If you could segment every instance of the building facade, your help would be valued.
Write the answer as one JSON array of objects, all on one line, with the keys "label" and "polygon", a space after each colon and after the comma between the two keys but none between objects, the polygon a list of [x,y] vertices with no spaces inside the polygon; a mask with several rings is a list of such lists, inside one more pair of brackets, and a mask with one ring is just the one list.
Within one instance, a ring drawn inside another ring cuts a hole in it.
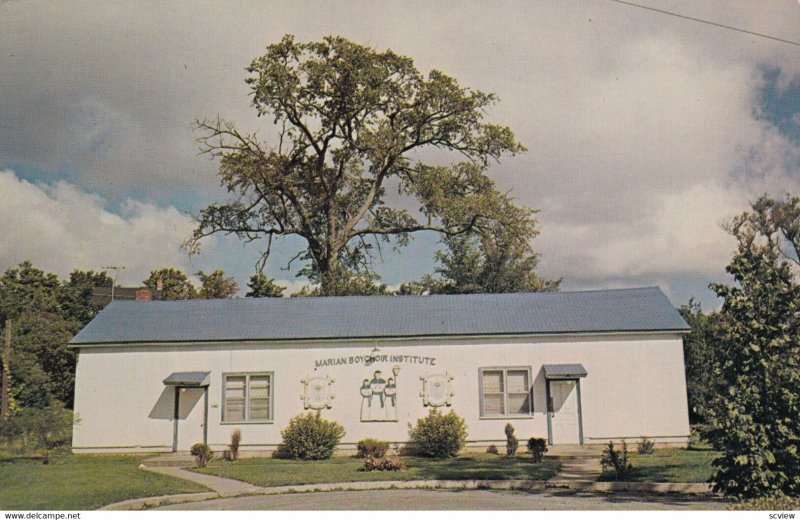
[{"label": "building facade", "polygon": [[75,410],[79,419],[74,428],[73,449],[77,452],[186,451],[193,443],[205,441],[215,450],[224,450],[234,429],[242,430],[241,450],[273,451],[281,441],[281,432],[293,416],[313,410],[342,424],[347,432],[340,447],[348,449],[367,436],[403,445],[408,439],[408,425],[432,410],[454,411],[466,421],[469,447],[502,446],[506,422],[515,426],[517,438],[544,437],[552,444],[585,444],[648,437],[660,443],[686,444],[689,434],[682,336],[689,328],[659,289],[649,288],[608,291],[490,295],[414,296],[215,300],[172,302],[113,302],[71,341],[79,351],[76,381]]}]

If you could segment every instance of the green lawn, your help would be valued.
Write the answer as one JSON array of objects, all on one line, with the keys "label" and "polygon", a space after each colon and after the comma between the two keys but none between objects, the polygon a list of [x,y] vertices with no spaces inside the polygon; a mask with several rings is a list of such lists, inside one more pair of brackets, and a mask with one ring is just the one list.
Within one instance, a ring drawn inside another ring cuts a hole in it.
[{"label": "green lawn", "polygon": [[[713,471],[711,461],[718,456],[719,452],[708,449],[657,449],[653,455],[640,455],[633,450],[629,452],[629,461],[633,467],[629,480],[643,482],[677,482],[700,483],[707,482]],[[613,480],[610,473],[606,473],[600,480]]]},{"label": "green lawn", "polygon": [[209,491],[203,487],[190,482],[159,475],[136,468],[146,456],[90,455],[65,455],[51,458],[50,464],[45,465],[38,459],[11,457],[0,457],[0,510],[90,510],[108,504],[128,499],[169,494]]},{"label": "green lawn", "polygon": [[530,456],[509,457],[487,454],[471,454],[449,459],[431,459],[416,457],[402,457],[409,469],[402,471],[364,471],[362,459],[352,457],[338,457],[325,461],[296,461],[267,458],[244,459],[236,462],[217,462],[204,469],[194,471],[240,480],[259,486],[275,486],[363,481],[410,480],[442,479],[449,480],[481,479],[486,480],[507,480],[512,479],[545,480],[555,475],[561,465],[556,458],[547,458],[540,464],[534,464]]}]

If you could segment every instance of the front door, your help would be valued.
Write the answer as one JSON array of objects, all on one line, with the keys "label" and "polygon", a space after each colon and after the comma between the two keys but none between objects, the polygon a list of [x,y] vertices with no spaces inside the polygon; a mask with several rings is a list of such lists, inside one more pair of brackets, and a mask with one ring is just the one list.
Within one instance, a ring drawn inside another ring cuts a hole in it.
[{"label": "front door", "polygon": [[204,442],[204,438],[205,404],[204,400],[206,388],[199,387],[180,387],[176,389],[178,402],[176,418],[177,428],[175,447],[176,451],[189,451],[193,444]]},{"label": "front door", "polygon": [[549,380],[552,407],[551,416],[552,440],[553,444],[580,444],[579,412],[578,405],[579,394],[576,380]]}]

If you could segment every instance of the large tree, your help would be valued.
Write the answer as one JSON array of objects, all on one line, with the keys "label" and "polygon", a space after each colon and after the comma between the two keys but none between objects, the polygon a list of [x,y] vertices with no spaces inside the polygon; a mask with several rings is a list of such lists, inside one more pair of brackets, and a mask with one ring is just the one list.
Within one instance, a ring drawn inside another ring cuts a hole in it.
[{"label": "large tree", "polygon": [[[327,37],[322,42],[299,43],[288,35],[253,61],[248,69],[253,104],[259,116],[270,116],[278,134],[271,145],[219,118],[198,122],[203,151],[220,160],[220,180],[232,195],[231,201],[206,207],[187,246],[196,253],[202,238],[215,233],[232,233],[245,240],[267,239],[261,261],[266,261],[274,238],[299,236],[307,246],[298,256],[307,262],[307,273],[318,280],[320,294],[339,294],[342,277],[362,273],[368,268],[371,247],[384,241],[403,247],[415,232],[430,230],[449,236],[490,233],[499,226],[516,247],[528,248],[536,226],[532,211],[516,207],[510,197],[499,192],[486,173],[490,163],[506,155],[524,151],[509,128],[483,121],[496,96],[460,86],[456,80],[436,70],[423,76],[410,59],[388,50],[382,53],[339,37]],[[460,160],[447,165],[425,162],[423,158],[444,156],[425,151],[437,149]],[[388,189],[397,192],[389,198]]]},{"label": "large tree", "polygon": [[489,233],[479,237],[469,234],[445,237],[442,241],[445,248],[436,253],[435,276],[427,275],[420,280],[401,285],[399,293],[404,294],[457,294],[480,293],[537,292],[557,291],[561,280],[542,279],[537,275],[538,255],[534,254],[514,240],[507,240],[501,235]]},{"label": "large tree", "polygon": [[222,299],[234,297],[239,290],[239,286],[234,277],[226,277],[224,271],[220,269],[216,269],[211,274],[206,274],[201,269],[197,274],[201,281],[201,287],[198,296],[203,299]]},{"label": "large tree", "polygon": [[247,285],[250,290],[244,295],[247,297],[282,297],[286,288],[275,283],[274,280],[269,278],[262,273],[258,273],[251,275],[250,280]]},{"label": "large tree", "polygon": [[109,302],[92,299],[95,287],[112,287],[113,279],[107,275],[105,271],[97,272],[91,270],[87,271],[74,270],[66,283],[62,284],[59,294],[59,300],[63,313],[66,318],[78,321],[85,326]]},{"label": "large tree", "polygon": [[[721,380],[721,388],[705,412],[708,418],[707,435],[722,455],[714,461],[717,469],[713,477],[716,489],[737,497],[748,498],[779,494],[800,495],[800,355],[800,289],[790,260],[784,255],[787,244],[785,232],[798,224],[798,200],[789,198],[782,204],[763,197],[747,212],[731,221],[729,229],[738,240],[738,248],[727,269],[738,285],[711,285],[724,301],[720,314],[721,324],[716,352],[715,369]],[[783,216],[772,213],[784,203]],[[794,212],[795,218],[786,217]]]},{"label": "large tree", "polygon": [[687,305],[682,306],[678,311],[691,328],[691,332],[684,337],[684,356],[686,368],[686,380],[690,419],[693,424],[703,424],[707,421],[704,414],[712,400],[718,393],[722,383],[714,368],[714,364],[717,353],[717,335],[719,331],[719,316],[715,313],[704,313],[699,303],[692,298]]},{"label": "large tree", "polygon": [[73,397],[76,352],[67,346],[69,341],[100,309],[99,305],[91,301],[91,287],[97,284],[107,284],[111,281],[104,273],[74,271],[68,281],[62,283],[55,274],[44,272],[26,261],[15,268],[8,269],[0,278],[0,334],[4,333],[5,319],[12,319],[12,354],[10,366],[11,382],[9,393],[17,407],[43,408],[58,400],[71,406]]},{"label": "large tree", "polygon": [[197,290],[184,272],[178,269],[165,267],[157,270],[152,271],[147,279],[143,281],[144,285],[157,293],[157,297],[162,300],[184,300],[197,298]]}]

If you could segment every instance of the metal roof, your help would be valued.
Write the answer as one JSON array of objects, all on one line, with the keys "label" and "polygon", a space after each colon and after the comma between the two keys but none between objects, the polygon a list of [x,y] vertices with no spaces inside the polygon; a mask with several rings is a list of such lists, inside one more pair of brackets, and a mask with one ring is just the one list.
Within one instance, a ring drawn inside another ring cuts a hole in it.
[{"label": "metal roof", "polygon": [[171,374],[163,380],[164,385],[185,386],[209,386],[210,382],[210,372],[206,371],[207,372],[175,372]]},{"label": "metal roof", "polygon": [[548,364],[543,366],[546,380],[547,379],[583,378],[589,374],[582,364]]},{"label": "metal roof", "polygon": [[653,331],[687,332],[689,327],[658,287],[575,292],[410,296],[318,297],[286,298],[249,298],[218,300],[158,301],[113,301],[71,340],[73,345],[131,343],[221,341],[290,340],[489,335],[519,335]]}]

